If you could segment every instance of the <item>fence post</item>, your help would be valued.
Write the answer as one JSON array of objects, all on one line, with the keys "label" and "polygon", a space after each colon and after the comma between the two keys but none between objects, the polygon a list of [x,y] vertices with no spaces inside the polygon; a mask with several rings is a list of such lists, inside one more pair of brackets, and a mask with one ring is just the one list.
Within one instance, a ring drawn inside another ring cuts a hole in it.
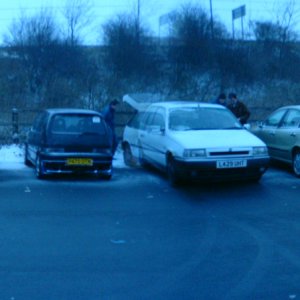
[{"label": "fence post", "polygon": [[19,114],[18,109],[14,108],[12,110],[12,138],[14,143],[18,143],[19,141]]}]

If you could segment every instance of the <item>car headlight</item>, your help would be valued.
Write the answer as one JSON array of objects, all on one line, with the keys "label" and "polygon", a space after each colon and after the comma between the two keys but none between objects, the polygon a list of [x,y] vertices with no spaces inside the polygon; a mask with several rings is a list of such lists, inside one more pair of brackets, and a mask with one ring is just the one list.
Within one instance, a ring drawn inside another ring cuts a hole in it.
[{"label": "car headlight", "polygon": [[267,147],[263,146],[259,147],[253,147],[253,155],[268,155],[268,151]]},{"label": "car headlight", "polygon": [[206,150],[204,149],[185,149],[183,155],[184,157],[189,158],[205,157],[206,155]]}]

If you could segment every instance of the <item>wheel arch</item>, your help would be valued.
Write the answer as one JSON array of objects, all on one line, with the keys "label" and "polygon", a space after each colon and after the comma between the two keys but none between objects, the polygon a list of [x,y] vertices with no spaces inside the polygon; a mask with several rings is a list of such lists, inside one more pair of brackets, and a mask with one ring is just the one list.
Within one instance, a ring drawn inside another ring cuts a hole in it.
[{"label": "wheel arch", "polygon": [[167,163],[170,158],[174,158],[174,157],[173,153],[169,150],[167,150],[166,155],[166,166],[167,164]]},{"label": "wheel arch", "polygon": [[[299,155],[297,155],[298,154],[300,154],[300,147],[297,146],[293,148],[292,155],[292,165],[293,171],[297,178],[298,177],[299,179],[300,175],[300,170],[299,159]],[[296,158],[296,154],[297,156]]]},{"label": "wheel arch", "polygon": [[129,142],[125,140],[124,139],[121,143],[123,151],[126,146],[130,146]]},{"label": "wheel arch", "polygon": [[292,150],[292,157],[294,157],[294,155],[298,152],[300,152],[300,146],[296,145],[298,146],[294,146]]}]

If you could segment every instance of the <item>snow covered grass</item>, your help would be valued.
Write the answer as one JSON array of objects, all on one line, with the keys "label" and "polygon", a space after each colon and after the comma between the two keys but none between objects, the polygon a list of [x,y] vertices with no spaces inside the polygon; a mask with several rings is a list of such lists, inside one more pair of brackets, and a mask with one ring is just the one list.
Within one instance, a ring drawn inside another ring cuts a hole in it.
[{"label": "snow covered grass", "polygon": [[[0,145],[0,167],[4,169],[18,169],[23,168],[25,167],[24,162],[24,147],[21,145],[11,144],[13,145]],[[116,168],[124,168],[127,166],[124,164],[122,151],[119,147],[115,154],[113,162],[113,167]]]}]

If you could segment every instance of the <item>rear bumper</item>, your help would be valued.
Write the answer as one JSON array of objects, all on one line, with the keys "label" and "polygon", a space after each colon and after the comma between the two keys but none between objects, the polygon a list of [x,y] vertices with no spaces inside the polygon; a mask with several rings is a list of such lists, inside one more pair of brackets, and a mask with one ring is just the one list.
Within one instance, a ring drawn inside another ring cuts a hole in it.
[{"label": "rear bumper", "polygon": [[269,157],[257,158],[247,158],[241,158],[247,160],[247,166],[239,168],[226,168],[218,169],[217,166],[216,160],[204,161],[205,160],[196,162],[194,161],[175,160],[175,169],[177,174],[182,178],[188,178],[192,180],[209,181],[220,181],[243,180],[258,179],[268,168],[270,159]]},{"label": "rear bumper", "polygon": [[[58,154],[40,153],[40,158],[44,175],[45,174],[61,174],[84,173],[88,174],[111,175],[112,173],[112,156],[108,155],[103,155],[99,154],[95,155],[90,153],[66,153]],[[69,165],[67,162],[69,158],[83,158],[92,159],[92,165]]]}]

